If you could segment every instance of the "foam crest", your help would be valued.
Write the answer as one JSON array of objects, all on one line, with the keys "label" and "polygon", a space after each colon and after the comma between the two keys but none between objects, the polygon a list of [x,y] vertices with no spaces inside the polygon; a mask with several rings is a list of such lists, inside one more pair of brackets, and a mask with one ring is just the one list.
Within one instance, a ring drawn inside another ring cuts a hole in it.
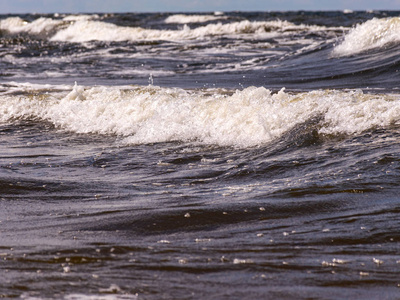
[{"label": "foam crest", "polygon": [[41,17],[32,22],[28,22],[18,17],[11,17],[0,21],[0,30],[13,34],[22,33],[26,33],[43,37],[48,37],[53,41],[76,42],[85,42],[94,40],[101,41],[125,41],[148,40],[170,40],[175,41],[196,39],[200,39],[212,36],[228,35],[242,35],[267,34],[271,36],[288,32],[309,30],[310,31],[322,31],[331,30],[325,27],[302,25],[296,25],[287,21],[275,20],[277,21],[257,21],[251,22],[247,20],[222,24],[218,23],[209,24],[192,29],[186,24],[211,21],[212,20],[225,19],[227,16],[219,15],[173,15],[167,18],[165,22],[170,23],[174,23],[185,24],[182,28],[175,30],[167,30],[147,29],[139,27],[132,27],[120,26],[110,23],[100,21],[98,15],[70,15],[61,20]]},{"label": "foam crest", "polygon": [[219,15],[190,15],[179,14],[175,15],[172,15],[166,18],[164,22],[167,24],[173,23],[174,24],[181,24],[198,23],[202,23],[212,21],[223,20],[227,19],[227,16]]},{"label": "foam crest", "polygon": [[25,96],[0,95],[0,114],[2,122],[9,122],[15,119],[37,119],[52,122],[55,126],[72,132],[114,135],[120,136],[125,144],[141,144],[174,141],[193,141],[224,146],[249,147],[265,144],[281,137],[295,127],[319,116],[318,133],[324,135],[349,135],[358,134],[364,131],[400,123],[400,95],[372,95],[357,91],[348,92],[338,91],[316,91],[293,94],[283,91],[274,93],[264,88],[251,87],[231,94],[221,90],[189,91],[151,86],[145,87],[96,87],[86,88],[75,85],[70,92],[25,92]]},{"label": "foam crest", "polygon": [[32,22],[28,22],[18,17],[11,17],[0,21],[0,30],[5,31],[12,34],[22,33],[26,33],[34,35],[48,35],[52,33],[56,28],[65,22],[61,20],[53,20],[55,19],[41,17]]},{"label": "foam crest", "polygon": [[[144,29],[139,27],[122,27],[114,24],[88,20],[78,20],[66,28],[56,33],[51,39],[52,41],[85,42],[94,40],[101,41],[124,41],[135,40],[154,39],[161,38],[163,31],[157,30]],[[168,37],[168,32],[164,32],[165,36]]]},{"label": "foam crest", "polygon": [[289,32],[306,30],[325,30],[325,27],[301,25],[296,25],[286,21],[277,21],[255,22],[245,21],[223,24],[219,23],[215,24],[210,24],[191,29],[186,25],[181,29],[175,30],[164,30],[146,29],[138,27],[128,27],[118,26],[114,24],[90,20],[81,20],[75,22],[66,28],[61,30],[54,35],[51,40],[56,41],[85,42],[93,40],[104,41],[125,41],[148,40],[182,40],[203,38],[212,36],[227,35],[269,34],[273,35],[279,32]]},{"label": "foam crest", "polygon": [[357,26],[350,30],[350,31],[345,37],[342,43],[334,48],[333,53],[336,56],[341,56],[352,55],[375,48],[379,48],[393,42],[400,42],[400,18],[398,17],[379,19],[375,18]]},{"label": "foam crest", "polygon": [[82,14],[84,15],[79,14],[81,15],[69,15],[64,17],[63,20],[68,21],[76,21],[89,20],[98,19],[101,17],[97,14],[87,15]]}]

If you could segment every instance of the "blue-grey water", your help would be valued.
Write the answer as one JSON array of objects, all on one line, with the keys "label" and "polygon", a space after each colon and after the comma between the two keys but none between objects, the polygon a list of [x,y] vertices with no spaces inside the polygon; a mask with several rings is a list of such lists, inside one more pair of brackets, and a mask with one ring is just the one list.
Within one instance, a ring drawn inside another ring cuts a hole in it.
[{"label": "blue-grey water", "polygon": [[400,12],[301,12],[280,12],[172,14],[0,15],[0,297],[8,299],[381,299],[400,298],[400,153],[400,95],[399,91],[400,45]]}]

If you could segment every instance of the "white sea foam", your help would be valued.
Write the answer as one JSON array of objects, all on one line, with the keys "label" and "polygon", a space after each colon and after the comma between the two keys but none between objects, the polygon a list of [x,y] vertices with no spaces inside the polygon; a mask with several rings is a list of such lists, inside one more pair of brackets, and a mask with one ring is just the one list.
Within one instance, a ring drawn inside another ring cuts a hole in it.
[{"label": "white sea foam", "polygon": [[78,42],[85,42],[94,40],[103,41],[125,41],[148,40],[170,40],[174,41],[198,39],[214,36],[227,35],[237,36],[237,35],[253,37],[258,34],[273,36],[287,32],[289,34],[295,31],[324,31],[337,30],[337,28],[328,28],[321,26],[296,25],[290,22],[278,20],[274,21],[256,21],[252,22],[247,20],[222,24],[222,23],[209,24],[192,29],[186,24],[189,23],[225,18],[223,15],[213,16],[196,16],[174,15],[169,18],[165,21],[185,24],[183,27],[176,30],[168,30],[148,29],[137,27],[120,26],[110,23],[100,21],[97,15],[73,15],[67,16],[63,19],[54,19],[41,17],[31,22],[26,21],[18,17],[11,17],[0,21],[0,30],[13,34],[20,33],[27,33],[44,37],[48,37],[53,41]]},{"label": "white sea foam", "polygon": [[181,24],[198,23],[202,23],[211,21],[222,20],[227,19],[227,16],[221,15],[190,15],[178,14],[176,15],[172,15],[166,18],[164,22],[168,24],[170,23]]},{"label": "white sea foam", "polygon": [[100,16],[96,14],[91,14],[93,15],[68,15],[63,18],[64,21],[77,21],[88,20],[99,19],[100,17]]},{"label": "white sea foam", "polygon": [[47,35],[51,33],[56,27],[61,25],[65,23],[64,21],[41,17],[32,22],[28,22],[24,20],[19,17],[11,17],[0,21],[0,30],[14,34],[18,33],[22,33],[22,32],[35,35]]},{"label": "white sea foam", "polygon": [[400,41],[400,17],[393,17],[391,18],[379,19],[375,18],[358,25],[351,30],[345,37],[342,43],[334,48],[333,53],[336,56],[340,56],[353,55],[370,49],[382,47],[390,43]]},{"label": "white sea foam", "polygon": [[214,24],[210,24],[192,29],[185,25],[182,29],[174,30],[166,30],[146,29],[138,27],[126,27],[118,26],[114,24],[97,21],[84,20],[75,22],[66,28],[56,33],[51,39],[55,41],[86,42],[91,40],[110,41],[125,41],[148,40],[176,40],[199,39],[212,36],[229,35],[269,34],[273,36],[279,32],[281,33],[286,31],[291,32],[297,30],[323,30],[323,28],[318,26],[296,25],[286,21],[251,22],[246,20],[244,21],[224,24],[220,23]]},{"label": "white sea foam", "polygon": [[264,88],[251,87],[231,94],[219,90],[189,91],[151,86],[145,87],[92,87],[86,88],[76,85],[68,92],[61,91],[44,93],[36,88],[29,92],[26,86],[19,88],[25,90],[25,96],[0,95],[0,120],[5,123],[15,119],[39,119],[48,121],[65,130],[81,133],[108,134],[121,136],[124,144],[137,144],[172,141],[196,141],[208,144],[242,147],[262,145],[282,136],[296,125],[303,123],[317,115],[322,117],[318,133],[332,135],[343,134],[352,135],[381,126],[400,123],[400,95],[375,95],[365,94],[360,91],[345,92],[341,91],[317,91],[294,94],[287,93],[283,90],[275,94]]}]

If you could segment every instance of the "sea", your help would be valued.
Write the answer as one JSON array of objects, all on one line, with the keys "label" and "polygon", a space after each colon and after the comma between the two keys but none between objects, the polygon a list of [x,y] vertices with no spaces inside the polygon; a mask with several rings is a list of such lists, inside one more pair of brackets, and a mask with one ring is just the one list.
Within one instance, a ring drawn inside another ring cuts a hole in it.
[{"label": "sea", "polygon": [[292,11],[278,12],[40,14],[0,14],[0,298],[11,299],[119,300],[134,299],[400,299],[400,11]]}]

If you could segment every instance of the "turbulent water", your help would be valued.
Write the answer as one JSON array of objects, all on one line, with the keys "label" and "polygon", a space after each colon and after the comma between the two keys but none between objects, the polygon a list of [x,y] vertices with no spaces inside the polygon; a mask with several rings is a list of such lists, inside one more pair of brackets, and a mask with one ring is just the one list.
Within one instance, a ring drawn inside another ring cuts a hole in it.
[{"label": "turbulent water", "polygon": [[341,12],[233,13],[183,14],[0,15],[0,297],[29,299],[394,299],[400,296],[400,187],[400,72],[400,12]]}]

